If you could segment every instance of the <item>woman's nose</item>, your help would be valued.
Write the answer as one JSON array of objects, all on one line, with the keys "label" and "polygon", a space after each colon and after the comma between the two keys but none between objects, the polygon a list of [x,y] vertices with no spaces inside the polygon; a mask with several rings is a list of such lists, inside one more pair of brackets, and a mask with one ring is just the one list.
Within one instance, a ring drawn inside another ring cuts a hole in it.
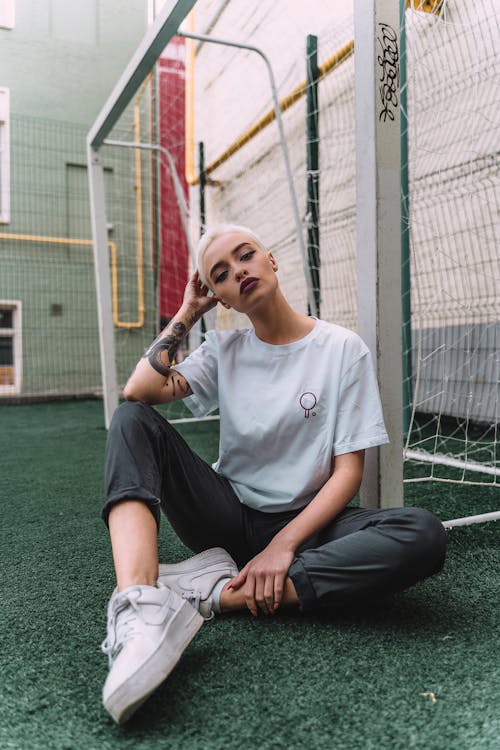
[{"label": "woman's nose", "polygon": [[243,277],[247,274],[247,270],[243,268],[242,269],[238,269],[236,272],[235,277],[238,282],[240,282]]}]

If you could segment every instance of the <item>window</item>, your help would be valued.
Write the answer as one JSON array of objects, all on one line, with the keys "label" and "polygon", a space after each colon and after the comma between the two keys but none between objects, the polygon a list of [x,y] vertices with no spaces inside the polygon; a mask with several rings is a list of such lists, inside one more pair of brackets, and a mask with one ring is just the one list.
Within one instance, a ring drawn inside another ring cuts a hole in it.
[{"label": "window", "polygon": [[0,223],[8,223],[10,220],[10,149],[9,126],[9,90],[6,88],[0,88]]},{"label": "window", "polygon": [[21,389],[22,376],[21,305],[20,301],[0,301],[0,395],[20,393]]},{"label": "window", "polygon": [[14,28],[15,24],[15,0],[0,0],[0,28],[5,28],[10,29]]}]

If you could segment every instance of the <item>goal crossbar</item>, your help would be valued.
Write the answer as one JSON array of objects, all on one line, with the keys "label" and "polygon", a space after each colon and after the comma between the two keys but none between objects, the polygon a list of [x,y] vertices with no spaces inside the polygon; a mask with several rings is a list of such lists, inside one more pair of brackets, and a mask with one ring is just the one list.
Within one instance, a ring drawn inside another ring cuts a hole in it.
[{"label": "goal crossbar", "polygon": [[169,42],[173,36],[177,33],[179,26],[195,5],[196,0],[167,0],[164,6],[142,40],[112,92],[94,122],[87,136],[87,143],[93,148],[99,148],[117,121]]}]

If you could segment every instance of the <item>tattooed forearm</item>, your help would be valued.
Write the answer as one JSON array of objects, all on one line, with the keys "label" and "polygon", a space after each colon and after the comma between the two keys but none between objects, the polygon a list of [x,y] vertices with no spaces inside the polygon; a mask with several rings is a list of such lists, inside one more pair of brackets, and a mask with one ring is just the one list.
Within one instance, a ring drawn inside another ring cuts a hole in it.
[{"label": "tattooed forearm", "polygon": [[171,365],[174,360],[180,344],[187,332],[186,326],[181,322],[177,322],[172,325],[171,330],[165,337],[162,333],[145,352],[142,358],[147,358],[150,364],[157,372],[165,377],[169,375]]},{"label": "tattooed forearm", "polygon": [[177,387],[184,397],[188,394],[189,390],[188,386],[181,381],[181,379],[173,377],[169,382],[168,378],[165,382],[165,387],[168,387],[171,383],[172,387],[172,394],[174,398],[177,395],[176,392]]}]

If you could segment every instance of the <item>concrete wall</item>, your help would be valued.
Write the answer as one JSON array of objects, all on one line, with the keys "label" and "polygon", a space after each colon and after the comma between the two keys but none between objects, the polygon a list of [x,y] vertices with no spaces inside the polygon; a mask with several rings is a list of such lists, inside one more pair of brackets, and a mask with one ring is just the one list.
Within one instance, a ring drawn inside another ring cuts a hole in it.
[{"label": "concrete wall", "polygon": [[[119,0],[25,0],[16,3],[16,17],[14,29],[0,29],[0,85],[10,89],[11,216],[9,224],[0,224],[0,232],[17,236],[12,239],[0,238],[0,300],[21,300],[23,311],[23,371],[22,394],[30,395],[95,392],[101,387],[92,249],[86,245],[51,243],[18,239],[20,235],[90,241],[91,235],[84,136],[145,32],[147,23],[147,0],[131,0],[125,4]],[[110,190],[110,239],[116,242],[118,250],[120,320],[137,321],[136,214],[135,175],[133,157],[110,153],[107,157],[106,179]],[[125,380],[132,359],[141,348],[135,332],[123,328],[117,334],[120,377]],[[148,340],[154,332],[154,304],[150,304],[146,322]],[[148,255],[150,213],[144,212],[146,255]],[[153,300],[152,273],[146,269],[146,291]],[[149,117],[149,105],[145,103],[142,121]],[[144,162],[144,178],[148,165]],[[144,203],[150,203],[146,193]]]},{"label": "concrete wall", "polygon": [[146,30],[147,16],[147,0],[128,0],[124,3],[117,0],[17,0],[15,26],[12,30],[0,29],[0,85],[11,89],[11,109],[15,114],[89,125],[95,117]]}]

